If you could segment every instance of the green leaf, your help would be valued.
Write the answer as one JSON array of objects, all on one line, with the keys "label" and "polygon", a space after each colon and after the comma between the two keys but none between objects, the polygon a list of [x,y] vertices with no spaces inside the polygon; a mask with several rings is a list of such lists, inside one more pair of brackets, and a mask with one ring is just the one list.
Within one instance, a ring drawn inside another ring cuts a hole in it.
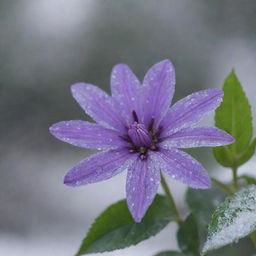
[{"label": "green leaf", "polygon": [[237,158],[236,162],[237,166],[239,166],[245,163],[254,155],[256,146],[256,137],[251,143],[245,152],[237,156]]},{"label": "green leaf", "polygon": [[190,214],[182,224],[177,233],[177,238],[179,246],[182,252],[187,253],[191,253],[191,254],[196,256],[199,255],[199,237],[196,219],[195,218],[193,214]]},{"label": "green leaf", "polygon": [[236,193],[232,197],[228,197],[223,204],[219,206],[213,215],[208,229],[208,237],[206,242],[203,248],[203,253],[219,248],[237,241],[241,238],[245,237],[251,233],[256,230],[256,185],[251,185]]},{"label": "green leaf", "polygon": [[211,217],[216,208],[222,203],[227,195],[225,192],[214,184],[213,184],[211,189],[203,190],[205,191],[189,188],[187,189],[186,196],[186,202],[190,210],[195,217],[198,225],[200,242],[201,246],[205,241],[205,238],[207,234],[207,227],[211,219]]},{"label": "green leaf", "polygon": [[250,185],[255,184],[256,186],[256,178],[248,175],[243,175],[238,178],[240,178],[245,180],[248,185]]},{"label": "green leaf", "polygon": [[[187,189],[186,196],[186,202],[190,210],[194,215],[196,217],[198,224],[202,227],[202,231],[203,230],[207,227],[213,213],[217,207],[218,206],[222,203],[227,195],[225,192],[215,185],[213,184],[211,189],[204,190],[200,190],[189,188]],[[203,238],[205,234],[206,233],[203,233]]]},{"label": "green leaf", "polygon": [[251,239],[256,249],[256,231],[254,231],[250,236]]},{"label": "green leaf", "polygon": [[228,149],[228,146],[222,146],[220,147],[214,147],[213,149],[213,153],[215,158],[218,163],[225,167],[231,167],[233,164],[233,160],[232,155]]},{"label": "green leaf", "polygon": [[255,255],[255,249],[250,238],[246,237],[240,240],[239,239],[239,243],[236,243],[230,244],[211,253],[207,254],[207,256],[239,256],[243,255],[247,256],[251,256]]},{"label": "green leaf", "polygon": [[148,210],[141,223],[136,223],[131,216],[126,203],[126,200],[122,200],[110,206],[95,220],[76,255],[81,255],[90,253],[94,253],[110,251],[127,247],[134,245],[160,232],[170,221],[174,220],[171,211],[168,200],[163,196],[157,195],[154,201]]},{"label": "green leaf", "polygon": [[161,252],[155,255],[156,256],[186,256],[186,255],[180,252],[174,251],[163,251],[165,252]]},{"label": "green leaf", "polygon": [[252,137],[252,117],[251,108],[247,98],[237,77],[233,70],[225,80],[223,89],[224,91],[224,96],[223,101],[219,108],[215,111],[215,122],[217,127],[224,130],[230,134],[235,138],[235,142],[230,145],[221,147],[217,147],[213,149],[216,160],[222,165],[227,167],[238,166],[249,160],[252,155],[253,147],[249,149],[251,143]]},{"label": "green leaf", "polygon": [[[186,194],[186,200],[189,208],[192,212],[196,218],[198,226],[199,231],[200,243],[200,249],[205,242],[205,240],[207,233],[207,226],[211,219],[211,216],[219,205],[222,203],[227,195],[223,190],[214,184],[213,184],[212,188],[208,190],[197,190],[189,188]],[[218,249],[215,253],[211,254],[207,254],[207,256],[225,256],[229,255],[236,256],[246,255],[250,256],[254,254],[255,250],[253,244],[249,238],[244,238],[238,243],[230,245],[225,246],[224,248]]]}]

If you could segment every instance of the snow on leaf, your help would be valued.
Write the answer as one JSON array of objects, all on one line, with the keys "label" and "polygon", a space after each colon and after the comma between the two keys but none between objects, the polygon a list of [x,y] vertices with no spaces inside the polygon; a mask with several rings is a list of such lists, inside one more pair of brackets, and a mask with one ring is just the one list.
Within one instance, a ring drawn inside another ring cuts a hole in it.
[{"label": "snow on leaf", "polygon": [[213,215],[208,229],[208,237],[206,242],[203,248],[204,253],[224,246],[238,241],[239,239],[244,237],[256,230],[256,185],[251,185],[241,190],[231,197],[228,197],[223,204],[219,206]]}]

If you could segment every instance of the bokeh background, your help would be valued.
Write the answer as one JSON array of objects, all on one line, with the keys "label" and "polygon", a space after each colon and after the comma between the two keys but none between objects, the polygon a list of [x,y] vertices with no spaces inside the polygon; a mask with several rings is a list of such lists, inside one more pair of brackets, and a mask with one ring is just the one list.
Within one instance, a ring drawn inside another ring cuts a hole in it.
[{"label": "bokeh background", "polygon": [[[201,89],[213,87],[221,87],[231,68],[235,68],[253,107],[254,117],[256,104],[256,18],[256,1],[214,0],[160,0],[22,0],[16,1],[0,0],[0,158],[0,255],[17,256],[73,256],[94,218],[108,205],[125,197],[125,173],[107,181],[74,189],[63,185],[63,178],[66,171],[80,160],[94,152],[77,148],[57,140],[49,134],[48,128],[51,124],[62,120],[79,119],[88,119],[70,95],[70,85],[79,81],[89,82],[109,91],[109,77],[113,64],[124,62],[131,66],[140,79],[149,67],[156,62],[166,58],[171,59],[176,67],[177,75],[177,83],[175,101],[188,94]],[[177,249],[175,240],[176,224],[171,224],[158,235],[134,247],[119,251],[103,254],[107,256],[149,256],[163,249]],[[222,168],[214,161],[210,149],[202,150],[195,149],[191,151],[206,167],[211,174],[225,180],[230,177],[230,171]],[[168,179],[182,214],[186,215],[186,208],[183,202],[184,191],[186,187]],[[241,168],[241,172],[256,173],[255,158]],[[204,124],[214,124],[212,115],[205,120]]]}]

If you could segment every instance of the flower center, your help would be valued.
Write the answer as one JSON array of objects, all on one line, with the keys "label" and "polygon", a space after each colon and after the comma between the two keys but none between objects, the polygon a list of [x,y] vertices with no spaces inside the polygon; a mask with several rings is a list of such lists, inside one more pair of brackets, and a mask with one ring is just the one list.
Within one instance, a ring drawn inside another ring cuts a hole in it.
[{"label": "flower center", "polygon": [[161,141],[159,137],[161,133],[161,127],[160,127],[156,129],[153,127],[154,123],[154,119],[152,119],[147,128],[143,123],[139,123],[139,120],[137,115],[135,111],[132,112],[132,113],[134,121],[133,124],[128,127],[127,128],[127,134],[119,137],[121,138],[130,144],[129,151],[131,153],[139,153],[139,155],[142,160],[147,159],[148,151],[150,150],[155,151],[159,150],[158,149],[157,143]]},{"label": "flower center", "polygon": [[137,148],[144,147],[149,147],[152,143],[152,139],[151,135],[148,131],[144,124],[141,124],[135,121],[130,127],[128,131],[128,134],[132,142]]}]

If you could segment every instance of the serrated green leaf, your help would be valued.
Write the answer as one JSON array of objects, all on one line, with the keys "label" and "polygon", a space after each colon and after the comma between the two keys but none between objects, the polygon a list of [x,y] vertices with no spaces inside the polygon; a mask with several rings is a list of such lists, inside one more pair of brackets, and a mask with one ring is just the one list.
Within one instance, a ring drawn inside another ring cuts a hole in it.
[{"label": "serrated green leaf", "polygon": [[177,236],[178,244],[182,252],[187,253],[189,253],[196,256],[199,255],[199,236],[196,219],[193,214],[190,214],[182,224],[179,229],[177,233]]},{"label": "serrated green leaf", "polygon": [[186,256],[186,255],[180,252],[174,251],[163,251],[165,252],[161,252],[155,255],[156,256]]},{"label": "serrated green leaf", "polygon": [[219,248],[237,241],[241,238],[245,237],[251,233],[256,230],[256,185],[251,185],[236,193],[232,197],[228,197],[223,204],[219,206],[213,215],[208,229],[208,237],[206,242],[203,248],[203,253]]},{"label": "serrated green leaf", "polygon": [[247,152],[249,147],[251,143],[252,135],[252,117],[251,108],[247,98],[237,77],[233,70],[225,80],[223,89],[224,91],[224,96],[223,101],[220,106],[215,113],[215,122],[217,127],[224,130],[230,134],[235,138],[235,142],[230,145],[221,147],[217,147],[213,149],[216,160],[222,165],[227,167],[238,166],[242,164],[249,159],[250,154],[250,150],[242,160],[238,159]]},{"label": "serrated green leaf", "polygon": [[148,210],[141,223],[136,223],[131,216],[126,203],[126,200],[122,200],[110,206],[95,220],[76,255],[81,255],[90,253],[94,253],[110,251],[127,247],[134,245],[160,232],[170,221],[174,219],[172,215],[168,200],[163,196],[157,195],[154,201]]},{"label": "serrated green leaf", "polygon": [[[196,217],[199,231],[200,241],[200,249],[205,242],[205,240],[207,233],[207,226],[211,219],[211,215],[213,214],[219,204],[220,205],[222,203],[227,195],[223,190],[214,184],[213,184],[212,188],[208,190],[203,191],[189,188],[186,194],[186,200],[190,210],[191,210],[195,217]],[[249,238],[245,238],[236,243],[237,244],[228,245],[223,248],[219,249],[212,254],[207,254],[207,256],[229,256],[227,255],[234,256],[238,256],[245,255],[252,256],[255,251],[253,244]]]}]

